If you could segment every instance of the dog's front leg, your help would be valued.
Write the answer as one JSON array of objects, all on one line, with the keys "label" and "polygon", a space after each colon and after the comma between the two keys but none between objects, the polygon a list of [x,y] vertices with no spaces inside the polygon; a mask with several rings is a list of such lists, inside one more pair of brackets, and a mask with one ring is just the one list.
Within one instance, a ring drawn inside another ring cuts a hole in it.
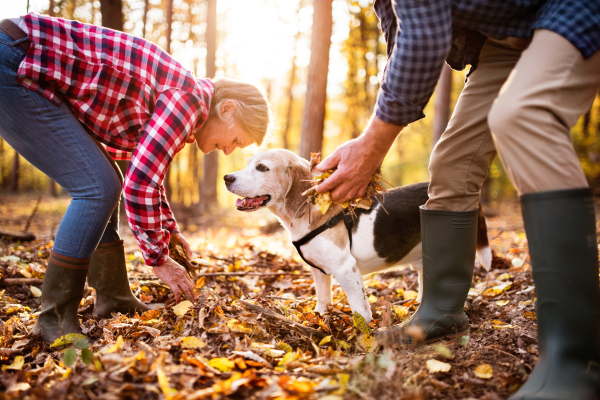
[{"label": "dog's front leg", "polygon": [[367,299],[361,274],[356,264],[356,262],[353,258],[346,262],[333,273],[335,277],[346,294],[349,304],[353,312],[355,311],[360,313],[368,323],[372,320],[371,310]]},{"label": "dog's front leg", "polygon": [[332,305],[331,278],[331,276],[325,274],[315,268],[312,268],[312,272],[314,280],[317,299],[317,303],[314,311],[324,314],[328,306]]}]

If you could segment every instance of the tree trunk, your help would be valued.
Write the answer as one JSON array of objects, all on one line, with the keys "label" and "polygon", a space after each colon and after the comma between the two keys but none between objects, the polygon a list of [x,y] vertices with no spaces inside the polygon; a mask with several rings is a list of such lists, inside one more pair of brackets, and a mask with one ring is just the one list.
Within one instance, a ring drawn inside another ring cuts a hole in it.
[{"label": "tree trunk", "polygon": [[172,27],[173,5],[173,0],[167,0],[166,21],[167,26],[166,39],[167,39],[166,50],[167,53],[171,54],[171,43]]},{"label": "tree trunk", "polygon": [[147,30],[147,15],[149,8],[149,0],[145,0],[144,6],[143,19],[143,26],[142,37],[145,38],[146,38]]},{"label": "tree trunk", "polygon": [[452,88],[452,69],[446,64],[444,64],[440,78],[437,87],[437,93],[435,101],[434,110],[433,129],[432,148],[436,144],[445,130],[449,121],[450,109],[450,100]]},{"label": "tree trunk", "polygon": [[55,16],[54,15],[54,10],[55,4],[54,0],[49,0],[49,4],[48,15],[51,17]]},{"label": "tree trunk", "polygon": [[314,0],[313,22],[311,40],[311,56],[308,70],[307,85],[303,118],[300,152],[300,156],[310,161],[310,152],[320,152],[322,147],[324,125],[326,106],[326,99],[327,79],[332,29],[332,0]]},{"label": "tree trunk", "polygon": [[293,88],[296,78],[296,73],[297,69],[296,64],[296,54],[297,46],[300,35],[300,31],[299,30],[295,37],[294,48],[291,66],[289,82],[287,93],[288,100],[286,116],[286,124],[282,134],[283,144],[283,148],[290,150],[289,136],[289,132],[291,125],[293,109],[294,98],[293,97]]},{"label": "tree trunk", "polygon": [[57,189],[55,181],[53,181],[49,176],[48,178],[49,188],[49,192],[50,196],[55,197],[57,197]]},{"label": "tree trunk", "polygon": [[11,190],[16,192],[17,190],[18,192],[19,169],[19,155],[16,151],[14,157],[13,162],[13,166],[11,176]]},{"label": "tree trunk", "polygon": [[102,20],[102,26],[119,31],[123,31],[123,11],[122,0],[100,0]]},{"label": "tree trunk", "polygon": [[[200,207],[203,214],[217,205],[218,156],[217,151],[214,151],[204,156],[204,177],[200,187]],[[207,50],[206,61],[206,74],[208,78],[214,78],[216,71],[217,23],[217,0],[207,0],[207,16],[205,37]]]}]

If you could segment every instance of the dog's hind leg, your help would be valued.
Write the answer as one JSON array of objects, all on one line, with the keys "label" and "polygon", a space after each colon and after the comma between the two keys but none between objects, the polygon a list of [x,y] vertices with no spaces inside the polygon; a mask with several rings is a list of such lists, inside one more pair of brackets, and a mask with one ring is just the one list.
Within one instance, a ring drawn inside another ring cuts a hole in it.
[{"label": "dog's hind leg", "polygon": [[331,275],[326,275],[320,271],[315,268],[312,268],[312,272],[314,280],[317,299],[317,303],[315,309],[315,311],[322,314],[326,311],[328,306],[332,305],[331,279]]}]

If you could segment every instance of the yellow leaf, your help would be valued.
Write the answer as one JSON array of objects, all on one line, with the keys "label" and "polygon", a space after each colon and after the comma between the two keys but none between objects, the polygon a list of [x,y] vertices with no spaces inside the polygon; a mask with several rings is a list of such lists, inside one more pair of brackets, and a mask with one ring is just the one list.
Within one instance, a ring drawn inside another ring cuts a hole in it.
[{"label": "yellow leaf", "polygon": [[319,193],[315,194],[314,198],[315,204],[319,209],[322,213],[324,216],[332,203],[331,199],[330,194],[329,192],[325,192],[323,193]]},{"label": "yellow leaf", "polygon": [[189,309],[193,305],[190,301],[186,300],[185,300],[173,307],[173,312],[179,317],[181,317],[185,315]]},{"label": "yellow leaf", "polygon": [[119,335],[115,344],[114,344],[107,349],[101,352],[104,354],[108,354],[113,353],[122,348],[124,343],[122,335]]},{"label": "yellow leaf", "polygon": [[481,379],[491,379],[493,376],[493,371],[492,367],[488,364],[483,364],[478,366],[475,370],[475,376]]},{"label": "yellow leaf", "polygon": [[399,305],[395,305],[393,308],[393,310],[398,316],[401,320],[405,319],[408,315],[408,311],[403,307]]},{"label": "yellow leaf", "polygon": [[293,348],[291,346],[284,342],[280,341],[277,345],[276,348],[282,350],[283,350],[288,353],[293,352]]},{"label": "yellow leaf", "polygon": [[373,336],[369,334],[362,334],[357,338],[358,343],[365,351],[370,352],[374,350],[378,345],[378,343],[374,336]]},{"label": "yellow leaf", "polygon": [[41,290],[34,286],[31,286],[30,289],[33,296],[38,298],[41,297],[42,292],[41,291]]},{"label": "yellow leaf", "polygon": [[507,283],[495,286],[491,288],[486,289],[483,293],[482,295],[485,296],[490,297],[494,297],[504,292],[509,289],[512,285],[512,282],[507,282]]},{"label": "yellow leaf", "polygon": [[511,300],[500,300],[495,303],[499,306],[503,306],[507,305],[510,301]]},{"label": "yellow leaf", "polygon": [[348,343],[342,340],[338,340],[337,343],[339,347],[343,350],[346,350],[350,349],[351,345]]},{"label": "yellow leaf", "polygon": [[230,319],[227,323],[228,328],[233,332],[238,332],[242,333],[251,334],[254,332],[254,328],[251,327],[247,324],[241,322],[236,319]]},{"label": "yellow leaf", "polygon": [[292,352],[290,353],[286,353],[285,355],[279,363],[280,366],[289,364],[290,362],[295,361],[298,357],[298,353]]},{"label": "yellow leaf", "polygon": [[528,311],[524,313],[523,317],[529,319],[533,321],[536,321],[537,317],[535,312],[530,312]]},{"label": "yellow leaf", "polygon": [[429,372],[432,373],[442,372],[446,372],[450,371],[452,365],[433,359],[426,361],[426,366]]},{"label": "yellow leaf", "polygon": [[182,346],[183,348],[187,348],[196,349],[205,347],[207,344],[198,338],[193,336],[189,336],[181,339]]},{"label": "yellow leaf", "polygon": [[368,297],[368,302],[371,303],[376,303],[377,301],[377,297],[372,294]]},{"label": "yellow leaf", "polygon": [[70,333],[68,334],[60,337],[55,340],[50,347],[57,347],[72,343],[79,339],[87,337],[83,335],[78,333]]},{"label": "yellow leaf", "polygon": [[176,393],[176,390],[170,387],[168,379],[162,367],[163,362],[165,355],[161,354],[156,362],[156,372],[160,387],[165,396],[165,399],[168,400],[172,399],[174,394]]},{"label": "yellow leaf", "polygon": [[24,364],[24,357],[22,356],[17,356],[13,362],[12,364],[2,366],[2,371],[11,370],[21,370]]},{"label": "yellow leaf", "polygon": [[371,333],[371,329],[364,318],[361,314],[355,311],[353,314],[353,321],[354,327],[358,329],[361,333],[365,334],[369,334]]},{"label": "yellow leaf", "polygon": [[222,372],[229,372],[235,367],[235,363],[232,361],[226,358],[215,358],[210,360],[208,364],[212,367]]},{"label": "yellow leaf", "polygon": [[19,382],[21,383],[18,383],[11,385],[7,391],[8,392],[15,392],[28,390],[30,389],[30,385],[28,383],[24,382]]},{"label": "yellow leaf", "polygon": [[203,276],[196,280],[196,288],[202,288],[205,284],[205,277]]},{"label": "yellow leaf", "polygon": [[319,346],[322,346],[332,341],[332,335],[324,337],[319,343]]},{"label": "yellow leaf", "polygon": [[173,332],[176,336],[180,336],[182,335],[185,328],[185,321],[186,320],[182,319],[176,322],[174,326]]},{"label": "yellow leaf", "polygon": [[409,290],[405,290],[404,293],[403,298],[404,296],[404,300],[410,300],[415,299],[418,297],[418,293],[415,291]]}]

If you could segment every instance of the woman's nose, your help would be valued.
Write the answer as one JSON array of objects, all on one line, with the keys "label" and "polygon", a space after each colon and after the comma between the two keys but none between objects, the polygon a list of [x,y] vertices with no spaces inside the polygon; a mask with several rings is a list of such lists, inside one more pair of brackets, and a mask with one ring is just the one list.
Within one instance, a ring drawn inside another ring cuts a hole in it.
[{"label": "woman's nose", "polygon": [[226,147],[225,147],[223,151],[226,156],[232,153],[235,148],[236,147],[230,146]]},{"label": "woman's nose", "polygon": [[224,180],[226,184],[227,185],[228,185],[234,182],[236,178],[233,175],[229,174],[224,176]]}]

